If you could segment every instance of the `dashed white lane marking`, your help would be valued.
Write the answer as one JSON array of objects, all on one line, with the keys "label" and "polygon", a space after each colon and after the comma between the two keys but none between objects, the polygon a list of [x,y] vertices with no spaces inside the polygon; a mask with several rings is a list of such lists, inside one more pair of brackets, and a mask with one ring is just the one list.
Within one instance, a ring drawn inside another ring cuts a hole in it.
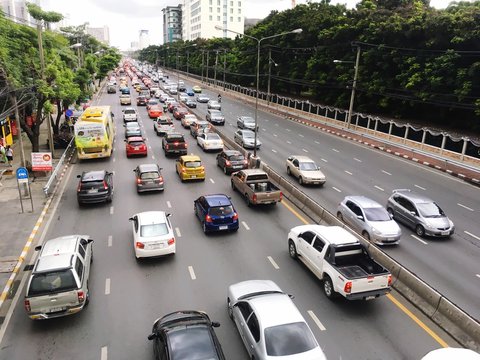
[{"label": "dashed white lane marking", "polygon": [[273,134],[274,137],[278,137],[278,135],[277,134]]},{"label": "dashed white lane marking", "polygon": [[188,270],[190,274],[191,279],[194,280],[196,279],[196,276],[194,270],[192,266],[188,266]]},{"label": "dashed white lane marking", "polygon": [[465,231],[463,232],[470,236],[480,241],[480,237],[477,236],[467,231]]},{"label": "dashed white lane marking", "polygon": [[112,235],[110,235],[108,236],[107,245],[109,247],[113,246],[112,245],[113,238]]},{"label": "dashed white lane marking", "polygon": [[211,178],[209,179],[212,184],[213,184],[216,182]]},{"label": "dashed white lane marking", "polygon": [[172,207],[170,201],[167,201],[166,203],[168,208],[171,208]]},{"label": "dashed white lane marking", "polygon": [[155,156],[153,155],[151,156],[152,160],[155,160]]},{"label": "dashed white lane marking", "polygon": [[177,226],[175,229],[177,236],[177,237],[181,237],[181,233],[179,228]]},{"label": "dashed white lane marking", "polygon": [[108,348],[107,346],[103,346],[101,349],[101,360],[107,360],[108,358]]},{"label": "dashed white lane marking", "polygon": [[392,175],[392,174],[384,170],[380,170],[383,171],[381,172],[390,176]]},{"label": "dashed white lane marking", "polygon": [[289,132],[292,130],[287,128],[285,130]]},{"label": "dashed white lane marking", "polygon": [[334,148],[332,148],[332,151],[339,153],[340,151]]},{"label": "dashed white lane marking", "polygon": [[111,282],[110,278],[107,278],[105,284],[105,295],[109,295],[110,293]]},{"label": "dashed white lane marking", "polygon": [[114,208],[112,205],[110,208],[110,215],[113,215],[114,213]]},{"label": "dashed white lane marking", "polygon": [[376,185],[374,187],[379,190],[383,192],[384,190],[384,189]]},{"label": "dashed white lane marking", "polygon": [[359,158],[354,158],[354,160],[361,163],[362,161],[363,160],[357,159]]},{"label": "dashed white lane marking", "polygon": [[302,149],[303,152],[308,153],[308,150],[304,149]]},{"label": "dashed white lane marking", "polygon": [[417,235],[411,234],[411,238],[412,237],[418,241],[424,244],[424,245],[428,245],[429,244],[425,241],[416,236]]},{"label": "dashed white lane marking", "polygon": [[298,134],[300,138],[301,136],[303,139],[304,135],[302,134]]},{"label": "dashed white lane marking", "polygon": [[314,313],[312,310],[308,310],[307,312],[315,323],[319,328],[321,331],[325,331],[326,329],[325,327]]},{"label": "dashed white lane marking", "polygon": [[334,190],[340,193],[343,192],[341,190],[335,187],[332,187]]},{"label": "dashed white lane marking", "polygon": [[415,184],[414,186],[422,190],[426,190],[427,189],[423,187]]},{"label": "dashed white lane marking", "polygon": [[480,278],[480,274],[476,274],[476,277]]},{"label": "dashed white lane marking", "polygon": [[464,205],[460,203],[457,203],[457,205],[465,209],[473,212],[475,210],[471,208]]},{"label": "dashed white lane marking", "polygon": [[279,269],[279,267],[272,257],[271,256],[267,256],[268,259],[274,268],[277,270]]},{"label": "dashed white lane marking", "polygon": [[273,149],[272,148],[272,152],[277,153],[277,150]]},{"label": "dashed white lane marking", "polygon": [[113,158],[113,162],[117,161],[116,160],[114,156]]},{"label": "dashed white lane marking", "polygon": [[349,171],[345,170],[344,172],[350,175],[354,175]]},{"label": "dashed white lane marking", "polygon": [[243,221],[241,222],[244,227],[246,230],[250,230],[249,226],[248,225],[245,221]]},{"label": "dashed white lane marking", "polygon": [[321,161],[326,162],[324,163],[328,163],[328,161],[326,159],[322,158],[321,157]]},{"label": "dashed white lane marking", "polygon": [[315,144],[320,144],[320,142],[315,140],[315,142],[314,140]]},{"label": "dashed white lane marking", "polygon": [[291,144],[291,141],[287,140],[286,142],[289,144]]}]

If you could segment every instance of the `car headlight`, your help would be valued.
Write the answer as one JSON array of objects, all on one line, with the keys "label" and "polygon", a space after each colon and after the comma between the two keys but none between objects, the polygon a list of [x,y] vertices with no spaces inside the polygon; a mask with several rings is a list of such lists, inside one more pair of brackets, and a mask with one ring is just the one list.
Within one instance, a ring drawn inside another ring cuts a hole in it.
[{"label": "car headlight", "polygon": [[382,234],[381,231],[373,227],[371,228],[373,233],[376,235],[380,235]]}]

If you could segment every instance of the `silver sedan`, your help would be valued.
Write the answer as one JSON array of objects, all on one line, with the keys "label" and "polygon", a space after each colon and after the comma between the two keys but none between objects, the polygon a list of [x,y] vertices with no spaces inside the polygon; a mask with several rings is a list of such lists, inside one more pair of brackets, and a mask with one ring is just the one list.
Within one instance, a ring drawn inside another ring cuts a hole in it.
[{"label": "silver sedan", "polygon": [[291,360],[308,360],[312,359],[321,360],[326,359],[313,334],[302,315],[293,302],[290,295],[284,293],[272,280],[250,280],[231,285],[228,289],[227,307],[229,315],[235,323],[245,346],[249,354],[249,358],[257,360],[287,358]]},{"label": "silver sedan", "polygon": [[261,142],[257,135],[256,144],[255,141],[255,135],[254,131],[248,130],[237,130],[234,135],[234,141],[240,145],[244,148],[248,148],[252,149],[256,147],[257,149],[261,147]]}]

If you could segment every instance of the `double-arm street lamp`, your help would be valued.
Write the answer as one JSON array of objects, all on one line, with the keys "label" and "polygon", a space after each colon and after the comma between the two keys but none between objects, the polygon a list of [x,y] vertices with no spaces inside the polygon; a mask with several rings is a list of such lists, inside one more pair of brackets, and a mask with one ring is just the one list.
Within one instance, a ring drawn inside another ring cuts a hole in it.
[{"label": "double-arm street lamp", "polygon": [[356,62],[351,61],[335,60],[332,61],[335,63],[347,63],[354,64],[354,77],[353,81],[350,101],[347,119],[347,124],[346,126],[348,130],[349,128],[351,123],[355,94],[357,82],[360,57],[361,50],[360,46],[357,46]]},{"label": "double-arm street lamp", "polygon": [[256,77],[256,90],[255,113],[255,126],[254,135],[255,133],[254,142],[254,152],[253,156],[256,157],[257,144],[258,122],[258,110],[259,88],[259,82],[260,60],[260,54],[261,42],[265,40],[274,38],[290,34],[297,34],[302,32],[303,30],[300,28],[290,31],[277,34],[261,38],[260,39],[255,37],[228,29],[217,25],[215,29],[233,33],[249,38],[257,42],[257,54]]}]

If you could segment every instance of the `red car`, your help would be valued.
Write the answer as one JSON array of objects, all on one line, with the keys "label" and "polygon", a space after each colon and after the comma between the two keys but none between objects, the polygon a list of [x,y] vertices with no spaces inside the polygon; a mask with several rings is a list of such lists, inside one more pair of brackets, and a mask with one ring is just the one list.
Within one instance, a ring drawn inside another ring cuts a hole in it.
[{"label": "red car", "polygon": [[188,109],[187,109],[183,107],[176,107],[173,112],[174,119],[181,120],[184,116],[185,115],[189,113]]},{"label": "red car", "polygon": [[152,105],[154,106],[150,106],[148,110],[148,114],[150,118],[156,118],[160,117],[163,113],[162,109],[161,107],[157,105]]},{"label": "red car", "polygon": [[174,101],[170,103],[169,103],[168,107],[168,111],[171,113],[173,113],[174,108],[180,106],[180,104],[178,102]]},{"label": "red car", "polygon": [[142,137],[134,136],[136,137],[130,137],[125,140],[126,144],[126,153],[127,157],[130,157],[136,155],[147,156],[147,147],[145,141]]}]

